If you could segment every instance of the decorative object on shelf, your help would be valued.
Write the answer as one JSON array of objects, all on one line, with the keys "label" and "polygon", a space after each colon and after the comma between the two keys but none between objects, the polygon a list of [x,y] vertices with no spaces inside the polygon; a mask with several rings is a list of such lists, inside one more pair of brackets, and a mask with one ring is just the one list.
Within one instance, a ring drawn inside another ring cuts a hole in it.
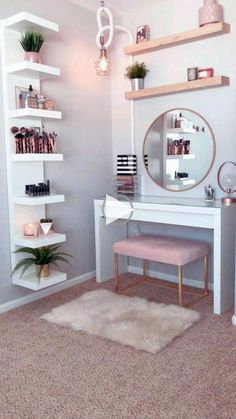
[{"label": "decorative object on shelf", "polygon": [[117,175],[121,176],[124,175],[136,175],[137,173],[137,156],[135,155],[127,155],[119,154],[121,155],[117,155]]},{"label": "decorative object on shelf", "polygon": [[217,3],[217,0],[204,0],[204,6],[199,9],[199,25],[200,27],[211,23],[223,22],[223,7]]},{"label": "decorative object on shelf", "polygon": [[217,176],[218,183],[220,187],[223,191],[227,193],[227,197],[223,197],[221,200],[223,204],[229,205],[233,203],[236,203],[236,197],[231,196],[233,195],[231,194],[236,192],[236,163],[231,161],[225,161],[219,168]]},{"label": "decorative object on shelf", "polygon": [[41,33],[31,32],[27,32],[21,35],[20,43],[22,47],[25,52],[25,60],[38,63],[41,63],[39,52],[43,44],[44,40],[43,34]]},{"label": "decorative object on shelf", "polygon": [[175,179],[180,179],[187,178],[189,177],[188,173],[184,172],[179,172],[175,171]]},{"label": "decorative object on shelf", "polygon": [[205,196],[205,201],[210,202],[210,201],[214,201],[215,199],[215,190],[212,186],[212,185],[208,184],[210,185],[204,186]]},{"label": "decorative object on shelf", "polygon": [[128,78],[131,82],[132,90],[139,90],[144,88],[144,79],[149,71],[146,66],[144,62],[138,63],[140,62],[135,62],[135,63],[128,66],[125,71],[125,77]]},{"label": "decorative object on shelf", "polygon": [[114,191],[118,194],[127,195],[140,195],[141,187],[141,179],[139,175],[117,175],[113,176],[113,187]]},{"label": "decorative object on shelf", "polygon": [[48,277],[50,274],[50,264],[53,264],[57,266],[57,262],[61,261],[69,264],[67,257],[73,257],[69,254],[64,252],[59,252],[57,251],[60,245],[51,245],[42,247],[35,249],[27,247],[22,247],[13,252],[17,254],[22,253],[28,253],[31,257],[26,257],[22,259],[18,262],[13,270],[12,275],[18,270],[22,268],[22,271],[20,277],[22,278],[24,274],[31,266],[35,265],[38,278]]},{"label": "decorative object on shelf", "polygon": [[[109,74],[110,70],[110,62],[107,57],[107,50],[111,45],[113,40],[115,29],[126,33],[129,37],[131,45],[133,42],[133,36],[131,32],[126,28],[120,25],[115,25],[113,19],[111,11],[104,5],[104,1],[100,1],[101,4],[97,12],[97,16],[98,32],[96,36],[96,44],[100,50],[100,54],[99,59],[95,62],[95,67],[97,75],[101,76],[105,76]],[[108,30],[108,35],[105,41],[105,34]],[[103,20],[105,24],[101,21]]]},{"label": "decorative object on shelf", "polygon": [[50,231],[53,224],[53,220],[50,218],[44,218],[40,219],[40,226],[45,236],[48,235],[49,231]]},{"label": "decorative object on shelf", "polygon": [[25,185],[25,195],[28,196],[33,197],[46,196],[50,195],[50,182],[48,179],[46,183],[38,183],[38,185],[34,184],[29,185]]},{"label": "decorative object on shelf", "polygon": [[55,110],[56,108],[55,100],[53,98],[49,97],[45,94],[33,89],[32,84],[31,86],[30,84],[28,88],[16,86],[15,88],[16,108],[17,109],[29,108],[38,109],[43,109],[51,111]]},{"label": "decorative object on shelf", "polygon": [[186,155],[190,153],[190,140],[186,140],[182,139],[178,140],[174,140],[170,138],[167,138],[167,154],[170,155]]},{"label": "decorative object on shelf", "polygon": [[194,68],[188,68],[187,71],[187,77],[188,81],[193,81],[198,79],[198,68],[196,67],[192,67]]},{"label": "decorative object on shelf", "polygon": [[214,77],[214,69],[212,68],[206,68],[202,69],[199,69],[198,72],[198,79],[202,79]]},{"label": "decorative object on shelf", "polygon": [[141,25],[143,26],[138,26],[136,32],[136,43],[144,42],[149,40],[150,34],[150,30],[148,25]]},{"label": "decorative object on shelf", "polygon": [[174,128],[187,129],[185,130],[191,129],[189,130],[193,129],[193,125],[191,120],[189,120],[185,115],[184,117],[182,112],[180,112],[179,116],[177,115],[174,116],[172,120],[172,127],[174,124]]},{"label": "decorative object on shelf", "polygon": [[25,154],[29,153],[38,154],[52,154],[56,153],[56,139],[57,135],[55,132],[51,133],[43,130],[41,132],[41,128],[36,127],[28,128],[23,127],[19,128],[15,126],[11,127],[11,131],[14,135],[16,148],[16,154]]},{"label": "decorative object on shelf", "polygon": [[39,233],[39,223],[35,222],[30,222],[32,223],[25,223],[23,226],[23,232],[24,236],[26,236],[37,237]]},{"label": "decorative object on shelf", "polygon": [[45,99],[43,105],[43,109],[51,111],[55,110],[56,108],[54,99],[50,98],[47,98],[45,95],[44,97]]}]

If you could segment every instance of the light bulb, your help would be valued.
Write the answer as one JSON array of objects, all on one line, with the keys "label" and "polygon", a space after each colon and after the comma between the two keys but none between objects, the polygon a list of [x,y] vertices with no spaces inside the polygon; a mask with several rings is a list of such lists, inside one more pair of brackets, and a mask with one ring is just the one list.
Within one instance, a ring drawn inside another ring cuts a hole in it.
[{"label": "light bulb", "polygon": [[105,48],[104,47],[101,51],[99,59],[95,62],[95,67],[97,75],[101,76],[105,76],[109,74],[110,70],[110,62],[108,58],[107,57],[107,52]]},{"label": "light bulb", "polygon": [[236,182],[236,176],[230,173],[225,175],[224,175],[222,179],[222,184],[225,186],[228,193],[232,193],[230,192],[235,188]]}]

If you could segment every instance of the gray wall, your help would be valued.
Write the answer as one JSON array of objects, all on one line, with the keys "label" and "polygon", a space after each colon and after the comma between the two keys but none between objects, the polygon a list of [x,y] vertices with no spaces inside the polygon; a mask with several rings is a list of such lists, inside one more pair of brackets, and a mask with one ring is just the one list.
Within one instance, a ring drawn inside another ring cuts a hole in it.
[{"label": "gray wall", "polygon": [[[44,81],[43,91],[55,99],[59,109],[63,114],[63,120],[47,123],[46,128],[51,128],[56,130],[58,134],[58,152],[64,153],[64,163],[46,164],[46,177],[50,178],[58,193],[64,193],[66,197],[66,203],[48,206],[47,211],[49,216],[54,218],[57,231],[67,234],[67,241],[63,246],[63,250],[71,253],[75,257],[71,267],[65,267],[70,279],[95,269],[94,229],[93,210],[93,199],[111,191],[112,159],[111,123],[110,106],[110,83],[109,78],[102,79],[97,77],[94,70],[94,62],[97,58],[99,52],[95,44],[95,38],[97,30],[96,15],[74,4],[64,0],[58,0],[53,2],[56,7],[52,7],[52,2],[32,0],[10,1],[0,0],[0,18],[2,19],[22,11],[26,11],[59,23],[60,31],[58,35],[54,35],[46,41],[42,51],[43,57],[43,62],[61,68],[61,77],[57,80]],[[1,256],[0,267],[1,280],[0,291],[0,304],[32,292],[10,284],[10,276],[9,239],[5,158],[3,140],[0,145],[0,215],[1,219],[0,228],[0,252]],[[2,129],[3,122],[2,116],[0,121]]]}]

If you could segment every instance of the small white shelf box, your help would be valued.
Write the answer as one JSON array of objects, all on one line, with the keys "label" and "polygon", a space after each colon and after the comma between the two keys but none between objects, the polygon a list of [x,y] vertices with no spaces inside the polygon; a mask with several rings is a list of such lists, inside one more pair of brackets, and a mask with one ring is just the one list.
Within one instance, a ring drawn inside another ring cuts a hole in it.
[{"label": "small white shelf box", "polygon": [[44,110],[31,108],[21,108],[23,109],[18,109],[9,111],[9,118],[45,118],[60,119],[63,117],[62,116],[61,112],[55,111]]},{"label": "small white shelf box", "polygon": [[184,128],[168,128],[167,131],[168,134],[172,134],[170,133],[177,134],[195,134],[197,132],[196,129]]},{"label": "small white shelf box", "polygon": [[37,32],[41,31],[46,35],[51,32],[58,32],[59,28],[58,24],[34,15],[30,13],[26,12],[21,12],[11,17],[4,19],[3,23],[4,27],[13,30],[23,33],[30,31]]},{"label": "small white shelf box", "polygon": [[167,154],[166,159],[175,160],[186,160],[195,159],[195,154],[186,154],[182,155],[168,155]]},{"label": "small white shelf box", "polygon": [[13,284],[25,287],[32,290],[37,291],[62,282],[66,280],[68,276],[64,273],[50,270],[50,276],[47,278],[39,280],[39,278],[34,273],[28,274],[25,275],[21,278],[14,277],[12,280]]},{"label": "small white shelf box", "polygon": [[41,205],[57,203],[64,202],[65,198],[64,195],[48,195],[50,196],[34,197],[27,197],[25,196],[13,197],[12,201],[14,204],[25,205]]},{"label": "small white shelf box", "polygon": [[59,161],[63,161],[63,154],[54,153],[46,154],[42,153],[38,154],[39,153],[34,154],[30,153],[25,153],[27,154],[12,154],[10,157],[11,161],[16,162],[36,162],[40,161],[45,162],[50,161],[48,162]]},{"label": "small white shelf box", "polygon": [[16,246],[20,246],[27,247],[34,249],[54,244],[61,243],[66,241],[66,235],[64,234],[57,233],[53,233],[51,234],[46,235],[48,236],[30,237],[20,237],[16,238],[15,243]]},{"label": "small white shelf box", "polygon": [[6,72],[9,75],[15,75],[24,77],[28,78],[39,79],[41,80],[50,78],[60,76],[60,69],[58,68],[42,64],[40,64],[28,61],[22,61],[11,65],[7,67]]}]

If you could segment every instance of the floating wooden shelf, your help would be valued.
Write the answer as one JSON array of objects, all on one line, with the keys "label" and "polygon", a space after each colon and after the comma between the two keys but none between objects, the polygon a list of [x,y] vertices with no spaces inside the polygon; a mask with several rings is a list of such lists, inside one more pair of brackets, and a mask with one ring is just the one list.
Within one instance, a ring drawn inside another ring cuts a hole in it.
[{"label": "floating wooden shelf", "polygon": [[45,236],[43,235],[36,237],[17,237],[15,240],[15,245],[19,246],[28,247],[34,249],[39,248],[43,246],[46,246],[54,244],[61,243],[66,241],[66,235],[64,234],[56,233],[52,233]]},{"label": "floating wooden shelf", "polygon": [[202,27],[179,33],[160,38],[125,47],[124,50],[125,54],[130,55],[135,55],[142,54],[154,51],[168,48],[204,39],[226,34],[230,32],[230,24],[222,22],[206,25]]},{"label": "floating wooden shelf", "polygon": [[21,278],[13,277],[12,282],[13,284],[25,287],[26,288],[36,291],[57,284],[66,280],[68,276],[64,273],[50,270],[50,276],[47,278],[41,279],[39,282],[39,278],[34,274],[33,273],[25,275]]},{"label": "floating wooden shelf", "polygon": [[186,82],[179,83],[175,84],[165,85],[157,87],[144,89],[137,91],[125,92],[125,99],[130,100],[136,100],[155,97],[185,92],[198,90],[212,88],[228,86],[230,83],[230,78],[223,76],[216,76],[216,77]]},{"label": "floating wooden shelf", "polygon": [[27,153],[23,154],[14,154],[10,155],[10,160],[16,162],[24,162],[29,161],[27,162],[45,161],[43,162],[52,161],[63,161],[63,154],[53,153],[46,154],[42,153]]},{"label": "floating wooden shelf", "polygon": [[42,64],[32,62],[28,61],[22,61],[8,66],[6,70],[7,74],[12,75],[17,75],[28,78],[38,79],[42,80],[52,78],[50,77],[55,77],[60,75],[60,69],[58,68]]}]

